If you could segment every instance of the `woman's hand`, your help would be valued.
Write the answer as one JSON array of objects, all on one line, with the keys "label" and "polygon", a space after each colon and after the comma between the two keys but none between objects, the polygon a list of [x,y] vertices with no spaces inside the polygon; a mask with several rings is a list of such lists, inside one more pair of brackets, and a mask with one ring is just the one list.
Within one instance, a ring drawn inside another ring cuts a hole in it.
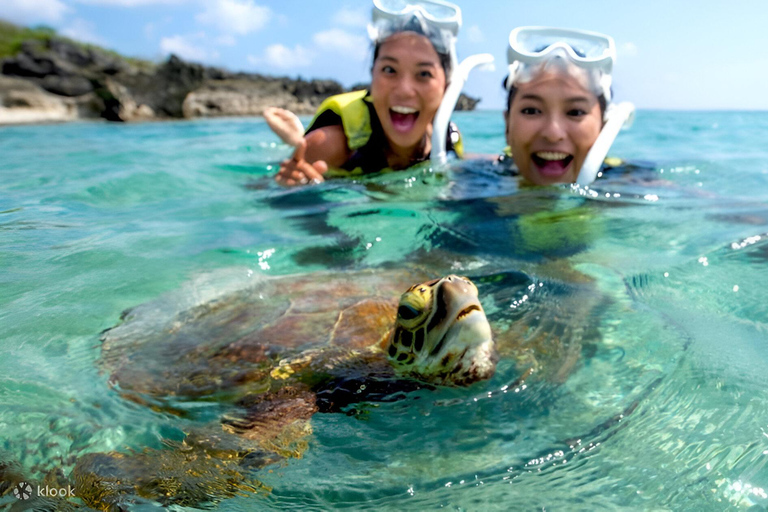
[{"label": "woman's hand", "polygon": [[268,107],[263,112],[263,116],[272,131],[280,137],[282,141],[296,148],[304,137],[304,128],[298,117],[293,113],[285,109],[273,107]]},{"label": "woman's hand", "polygon": [[316,161],[311,164],[305,160],[305,155],[307,147],[307,143],[306,139],[302,139],[296,147],[292,158],[283,161],[280,165],[280,169],[275,177],[275,181],[280,184],[286,186],[292,186],[301,185],[309,183],[320,183],[324,181],[323,174],[328,171],[328,166],[325,161],[321,160]]}]

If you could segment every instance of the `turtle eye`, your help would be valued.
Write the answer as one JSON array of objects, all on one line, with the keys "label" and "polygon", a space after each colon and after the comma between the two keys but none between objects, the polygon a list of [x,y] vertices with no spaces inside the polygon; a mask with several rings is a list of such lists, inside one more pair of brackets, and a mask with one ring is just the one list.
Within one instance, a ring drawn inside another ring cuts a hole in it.
[{"label": "turtle eye", "polygon": [[412,306],[405,304],[401,304],[398,309],[398,315],[401,319],[406,320],[412,320],[418,317],[421,312]]}]

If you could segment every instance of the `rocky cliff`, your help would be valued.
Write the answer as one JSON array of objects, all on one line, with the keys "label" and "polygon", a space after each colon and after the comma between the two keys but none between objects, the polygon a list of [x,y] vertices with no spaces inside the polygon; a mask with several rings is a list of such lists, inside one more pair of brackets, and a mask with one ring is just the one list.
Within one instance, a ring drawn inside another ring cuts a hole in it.
[{"label": "rocky cliff", "polygon": [[[102,118],[112,121],[124,121],[221,116],[260,115],[267,106],[285,107],[299,114],[312,114],[324,98],[345,91],[340,84],[331,80],[305,80],[233,72],[186,62],[175,56],[160,64],[125,59],[114,53],[53,36],[49,38],[23,41],[15,55],[0,60],[0,123],[68,121],[77,119]],[[463,95],[457,109],[472,110],[478,101]]]}]

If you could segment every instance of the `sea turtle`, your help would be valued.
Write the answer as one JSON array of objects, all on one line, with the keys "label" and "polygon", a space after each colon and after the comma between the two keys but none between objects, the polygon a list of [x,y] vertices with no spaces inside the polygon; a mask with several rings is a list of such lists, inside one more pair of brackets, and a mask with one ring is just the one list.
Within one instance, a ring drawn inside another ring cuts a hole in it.
[{"label": "sea turtle", "polygon": [[[270,391],[300,382],[319,379],[319,375],[355,376],[355,372],[393,375],[393,371],[432,384],[465,385],[490,377],[496,364],[490,329],[472,281],[455,275],[424,281],[424,275],[408,271],[383,273],[364,271],[353,273],[321,273],[273,278],[253,274],[243,286],[241,278],[238,284],[217,284],[213,297],[201,296],[201,289],[211,285],[197,283],[175,295],[125,311],[120,324],[102,333],[101,365],[110,373],[110,382],[126,396],[139,400],[151,397],[163,402],[172,397],[197,397],[237,389],[248,393]],[[194,295],[190,301],[179,296]]]},{"label": "sea turtle", "polygon": [[403,270],[386,272],[369,270],[349,273],[319,273],[271,278],[256,274],[246,278],[244,272],[198,280],[177,293],[125,311],[120,324],[103,332],[100,365],[109,375],[109,383],[125,397],[163,411],[194,419],[201,401],[234,404],[220,422],[198,428],[172,449],[149,450],[139,454],[89,454],[79,459],[74,471],[78,496],[91,506],[102,507],[139,495],[164,503],[197,504],[233,495],[243,489],[258,489],[258,485],[248,481],[249,470],[288,456],[299,456],[304,448],[311,415],[318,411],[339,411],[352,402],[392,398],[392,394],[431,385],[465,386],[492,376],[498,359],[490,327],[471,280],[454,275],[425,280],[423,272]]}]

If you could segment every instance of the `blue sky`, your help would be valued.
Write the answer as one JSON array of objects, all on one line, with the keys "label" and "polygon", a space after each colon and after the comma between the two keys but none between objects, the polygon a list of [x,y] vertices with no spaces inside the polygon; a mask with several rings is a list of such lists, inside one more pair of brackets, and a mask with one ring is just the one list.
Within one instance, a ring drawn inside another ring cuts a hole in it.
[{"label": "blue sky", "polygon": [[[768,3],[764,0],[715,1],[649,0],[638,2],[552,0],[548,1],[489,0],[468,2],[460,0],[464,21],[458,44],[459,59],[475,53],[492,53],[496,58],[496,71],[473,73],[464,92],[482,98],[480,108],[502,109],[504,97],[500,85],[506,66],[506,42],[509,31],[519,25],[545,25],[594,30],[614,36],[619,53],[614,75],[614,92],[617,99],[633,101],[639,108],[678,109],[768,109]],[[0,17],[24,25],[46,24],[73,38],[93,42],[131,56],[160,60],[172,52],[190,60],[234,70],[309,78],[333,78],[346,85],[369,80],[371,52],[365,28],[370,15],[370,0],[0,0]]]}]

